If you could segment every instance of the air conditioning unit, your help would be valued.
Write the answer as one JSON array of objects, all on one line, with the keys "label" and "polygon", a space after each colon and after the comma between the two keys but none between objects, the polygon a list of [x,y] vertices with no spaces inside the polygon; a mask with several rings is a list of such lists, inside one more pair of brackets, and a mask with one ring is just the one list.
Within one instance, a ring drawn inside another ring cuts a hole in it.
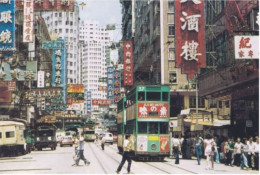
[{"label": "air conditioning unit", "polygon": [[190,89],[196,89],[196,83],[191,83],[190,85]]}]

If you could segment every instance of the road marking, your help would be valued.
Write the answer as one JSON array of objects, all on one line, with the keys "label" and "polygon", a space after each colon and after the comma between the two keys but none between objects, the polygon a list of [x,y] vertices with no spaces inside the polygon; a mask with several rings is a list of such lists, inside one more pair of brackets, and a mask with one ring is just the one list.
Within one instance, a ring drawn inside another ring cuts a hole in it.
[{"label": "road marking", "polygon": [[40,169],[12,169],[8,170],[10,169],[4,170],[0,170],[0,172],[11,171],[36,171],[49,170],[53,170],[50,168],[44,168]]}]

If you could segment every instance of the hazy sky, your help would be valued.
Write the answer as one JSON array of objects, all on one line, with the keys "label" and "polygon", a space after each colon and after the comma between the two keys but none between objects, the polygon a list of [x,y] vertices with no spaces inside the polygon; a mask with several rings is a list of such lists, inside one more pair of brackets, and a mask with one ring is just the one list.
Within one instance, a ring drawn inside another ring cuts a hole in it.
[{"label": "hazy sky", "polygon": [[106,24],[116,24],[116,30],[114,33],[114,41],[117,41],[121,39],[121,23],[122,19],[121,8],[120,0],[76,0],[80,3],[84,1],[85,5],[82,11],[82,7],[80,5],[80,17],[82,20],[86,19],[99,21],[101,27],[102,26],[106,26]]}]

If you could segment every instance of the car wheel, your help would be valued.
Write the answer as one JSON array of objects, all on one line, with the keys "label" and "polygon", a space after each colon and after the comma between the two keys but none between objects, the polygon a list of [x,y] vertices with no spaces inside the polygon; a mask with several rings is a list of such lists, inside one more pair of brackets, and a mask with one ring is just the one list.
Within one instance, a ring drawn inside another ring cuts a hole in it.
[{"label": "car wheel", "polygon": [[70,146],[72,147],[74,145],[71,144]]},{"label": "car wheel", "polygon": [[111,142],[111,145],[113,145],[113,142]]},{"label": "car wheel", "polygon": [[63,147],[62,143],[61,145],[60,143],[60,147]]}]

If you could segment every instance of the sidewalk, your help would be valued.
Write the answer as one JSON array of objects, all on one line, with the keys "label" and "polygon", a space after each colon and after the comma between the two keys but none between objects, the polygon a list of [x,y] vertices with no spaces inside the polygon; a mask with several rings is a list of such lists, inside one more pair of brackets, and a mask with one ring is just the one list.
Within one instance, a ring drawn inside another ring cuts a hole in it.
[{"label": "sidewalk", "polygon": [[253,170],[241,170],[240,167],[235,166],[233,167],[224,165],[226,164],[218,163],[220,164],[214,163],[214,170],[206,170],[206,161],[205,159],[201,159],[201,165],[198,165],[197,161],[195,157],[194,156],[191,160],[189,159],[180,159],[180,164],[173,164],[175,163],[175,159],[166,158],[165,160],[169,163],[176,167],[178,167],[182,169],[188,170],[195,173],[200,174],[259,174],[259,171]]}]

